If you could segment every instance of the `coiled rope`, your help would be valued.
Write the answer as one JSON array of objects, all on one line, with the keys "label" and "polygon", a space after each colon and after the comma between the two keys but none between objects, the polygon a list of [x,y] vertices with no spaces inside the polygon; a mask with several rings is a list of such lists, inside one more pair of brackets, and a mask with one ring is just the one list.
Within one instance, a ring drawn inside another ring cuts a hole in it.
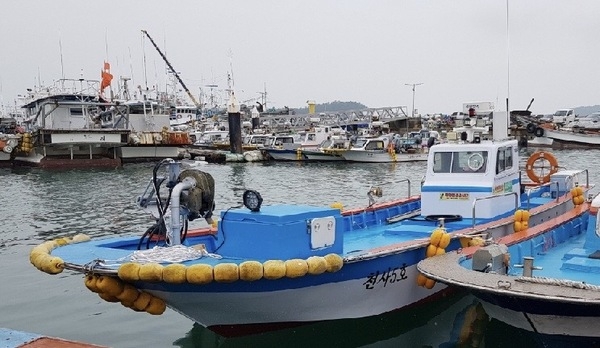
[{"label": "coiled rope", "polygon": [[552,278],[542,277],[524,277],[522,276],[515,279],[515,280],[520,282],[531,283],[560,286],[574,288],[588,290],[600,291],[600,286],[588,284],[578,281],[564,280]]}]

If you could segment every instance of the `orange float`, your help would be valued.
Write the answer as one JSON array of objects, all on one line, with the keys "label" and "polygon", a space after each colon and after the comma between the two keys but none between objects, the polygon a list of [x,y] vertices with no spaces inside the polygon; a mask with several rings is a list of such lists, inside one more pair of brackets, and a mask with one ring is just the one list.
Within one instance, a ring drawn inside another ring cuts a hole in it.
[{"label": "orange float", "polygon": [[[539,183],[545,183],[549,182],[552,174],[558,172],[558,162],[555,156],[549,152],[541,151],[537,151],[531,155],[527,161],[526,168],[526,172],[528,177],[533,181]],[[539,176],[536,170],[540,171]],[[544,173],[547,169],[547,174]]]}]

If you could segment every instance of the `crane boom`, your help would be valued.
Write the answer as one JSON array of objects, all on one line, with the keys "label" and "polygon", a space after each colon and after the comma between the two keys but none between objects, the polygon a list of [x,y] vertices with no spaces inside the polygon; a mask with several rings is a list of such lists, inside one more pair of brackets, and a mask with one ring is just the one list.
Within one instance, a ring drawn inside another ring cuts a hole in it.
[{"label": "crane boom", "polygon": [[142,30],[142,34],[143,32],[148,38],[157,51],[165,62],[171,71],[175,76],[194,104],[197,108],[200,108],[200,105],[196,99],[190,91],[186,86],[164,54],[162,52],[160,49],[146,30]]}]

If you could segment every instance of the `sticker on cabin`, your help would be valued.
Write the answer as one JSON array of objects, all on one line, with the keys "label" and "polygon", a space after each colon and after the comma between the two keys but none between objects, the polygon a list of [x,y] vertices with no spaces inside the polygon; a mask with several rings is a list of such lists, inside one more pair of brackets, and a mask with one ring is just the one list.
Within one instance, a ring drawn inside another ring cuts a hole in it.
[{"label": "sticker on cabin", "polygon": [[469,200],[470,193],[448,192],[442,192],[444,193],[440,193],[440,200]]},{"label": "sticker on cabin", "polygon": [[493,192],[493,194],[499,194],[503,193],[512,192],[513,190],[513,186],[512,181],[508,181],[503,184],[498,185],[494,187]]}]

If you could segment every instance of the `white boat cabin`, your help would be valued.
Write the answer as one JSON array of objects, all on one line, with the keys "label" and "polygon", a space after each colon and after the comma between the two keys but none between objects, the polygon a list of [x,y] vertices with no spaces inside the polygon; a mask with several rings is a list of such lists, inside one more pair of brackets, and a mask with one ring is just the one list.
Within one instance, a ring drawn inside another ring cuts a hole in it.
[{"label": "white boat cabin", "polygon": [[458,215],[464,218],[472,218],[475,210],[475,218],[492,218],[514,210],[520,200],[520,181],[518,147],[517,140],[487,141],[482,141],[478,139],[474,142],[463,141],[455,143],[445,143],[432,146],[429,153],[427,169],[422,188],[421,214],[425,216],[448,215]]}]

